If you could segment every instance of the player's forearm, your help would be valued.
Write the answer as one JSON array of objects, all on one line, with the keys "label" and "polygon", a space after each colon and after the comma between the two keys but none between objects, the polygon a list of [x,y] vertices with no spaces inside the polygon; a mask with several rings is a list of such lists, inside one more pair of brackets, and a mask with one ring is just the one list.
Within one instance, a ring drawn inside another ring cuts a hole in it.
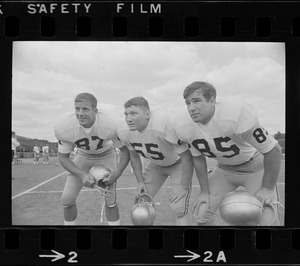
[{"label": "player's forearm", "polygon": [[122,147],[121,150],[121,154],[119,164],[117,169],[116,170],[117,177],[120,177],[127,166],[129,162],[130,158],[128,149],[126,147]]},{"label": "player's forearm", "polygon": [[209,187],[207,171],[207,165],[205,156],[196,156],[198,157],[193,156],[193,161],[196,173],[197,178],[199,182],[200,187],[202,192],[206,192],[209,193]]},{"label": "player's forearm", "polygon": [[181,185],[186,188],[191,184],[194,170],[193,160],[191,154],[189,150],[188,150],[181,154],[180,155],[182,163],[182,172]]},{"label": "player's forearm", "polygon": [[130,153],[130,159],[132,168],[135,175],[138,183],[144,183],[144,181],[142,173],[142,165],[141,160],[138,154],[137,155],[135,151],[131,152]]},{"label": "player's forearm", "polygon": [[69,158],[69,154],[63,154],[59,153],[58,155],[58,159],[61,164],[63,168],[72,174],[81,178],[83,178],[86,173],[80,169],[80,168],[75,165],[73,161]]},{"label": "player's forearm", "polygon": [[264,155],[264,173],[262,183],[262,187],[267,188],[271,190],[275,187],[278,177],[280,171],[282,154],[280,146],[277,144],[271,151],[265,154]]}]

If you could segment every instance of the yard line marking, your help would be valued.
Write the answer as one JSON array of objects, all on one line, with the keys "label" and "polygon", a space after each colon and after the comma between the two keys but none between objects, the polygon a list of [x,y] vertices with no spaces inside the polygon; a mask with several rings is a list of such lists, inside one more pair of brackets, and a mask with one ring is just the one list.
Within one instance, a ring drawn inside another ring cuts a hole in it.
[{"label": "yard line marking", "polygon": [[64,191],[32,191],[27,193],[28,194],[45,194],[50,193],[48,194],[52,193],[54,194],[55,193],[61,193]]},{"label": "yard line marking", "polygon": [[[61,193],[64,191],[30,191],[26,193],[32,194],[45,193]],[[135,187],[128,187],[126,188],[117,188],[117,191],[124,190],[133,190],[137,188]],[[81,192],[94,192],[94,190],[90,189],[82,189]]]},{"label": "yard line marking", "polygon": [[30,192],[35,189],[47,183],[60,176],[68,172],[66,171],[62,173],[53,177],[48,180],[45,181],[34,187],[32,187],[32,188],[18,194],[12,197],[12,200],[25,194]]},{"label": "yard line marking", "polygon": [[[34,189],[30,189],[32,190],[26,192],[29,194],[50,193],[61,193],[64,191],[60,190],[62,191],[30,191],[33,190]],[[126,188],[117,188],[117,191],[126,190],[133,190],[137,188],[135,187],[128,187]],[[81,192],[94,192],[94,190],[90,189],[82,189]],[[169,186],[163,186],[162,189],[168,189],[171,187]],[[198,185],[194,185],[191,187],[196,188],[201,187]],[[279,185],[285,185],[285,183],[276,183]]]}]

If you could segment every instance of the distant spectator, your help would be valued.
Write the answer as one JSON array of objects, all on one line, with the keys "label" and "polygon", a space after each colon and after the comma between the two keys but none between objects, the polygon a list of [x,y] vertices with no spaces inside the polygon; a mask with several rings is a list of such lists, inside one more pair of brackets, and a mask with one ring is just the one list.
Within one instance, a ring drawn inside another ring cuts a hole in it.
[{"label": "distant spectator", "polygon": [[47,164],[48,166],[49,162],[49,152],[50,150],[48,145],[46,143],[46,145],[42,147],[43,157],[43,164]]},{"label": "distant spectator", "polygon": [[12,159],[12,164],[14,164],[14,158],[16,154],[16,149],[20,144],[18,141],[14,131],[12,131],[12,154],[11,161]]},{"label": "distant spectator", "polygon": [[39,164],[38,161],[41,156],[40,152],[40,148],[37,144],[35,147],[34,145],[33,151],[34,157],[33,161],[33,165],[38,164]]}]

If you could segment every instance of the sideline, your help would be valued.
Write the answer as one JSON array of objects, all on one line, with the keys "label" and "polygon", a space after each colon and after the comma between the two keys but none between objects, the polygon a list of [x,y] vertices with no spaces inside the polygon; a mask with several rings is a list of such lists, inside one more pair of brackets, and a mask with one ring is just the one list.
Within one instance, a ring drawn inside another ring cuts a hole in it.
[{"label": "sideline", "polygon": [[57,178],[62,175],[68,172],[66,171],[62,173],[53,177],[48,180],[45,181],[34,187],[32,187],[32,188],[18,194],[12,197],[12,200],[25,194],[30,192],[35,189],[51,181],[56,178]]}]

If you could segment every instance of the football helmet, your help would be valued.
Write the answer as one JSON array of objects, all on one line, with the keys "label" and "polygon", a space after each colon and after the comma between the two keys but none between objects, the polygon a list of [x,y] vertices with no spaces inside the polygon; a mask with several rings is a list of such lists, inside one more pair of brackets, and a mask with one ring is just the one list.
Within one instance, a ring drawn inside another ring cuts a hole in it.
[{"label": "football helmet", "polygon": [[90,174],[95,178],[97,182],[96,185],[99,186],[103,186],[102,179],[106,176],[111,172],[112,172],[111,168],[108,167],[103,165],[96,165],[90,169],[89,174]]},{"label": "football helmet", "polygon": [[136,197],[134,206],[131,213],[131,220],[134,226],[135,225],[152,225],[154,224],[155,216],[155,205],[151,196],[145,193],[144,193],[138,197]]},{"label": "football helmet", "polygon": [[90,174],[95,178],[96,182],[94,185],[94,189],[100,194],[105,197],[109,197],[111,195],[111,191],[108,190],[108,186],[107,186],[102,182],[103,178],[109,174],[112,170],[109,167],[101,165],[96,165],[90,169],[89,174]]},{"label": "football helmet", "polygon": [[262,214],[263,207],[260,201],[255,197],[246,191],[242,190],[238,190],[233,192],[228,193],[223,197],[221,201],[219,210],[220,214],[224,221],[232,225],[245,226],[251,226],[259,224],[259,220]]}]

